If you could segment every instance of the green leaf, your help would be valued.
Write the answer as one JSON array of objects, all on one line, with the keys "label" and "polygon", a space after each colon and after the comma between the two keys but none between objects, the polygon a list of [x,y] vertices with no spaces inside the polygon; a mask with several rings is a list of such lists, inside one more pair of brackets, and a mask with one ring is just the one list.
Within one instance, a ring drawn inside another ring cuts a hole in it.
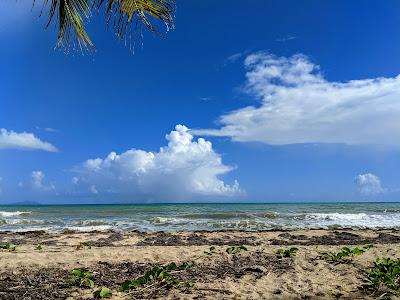
[{"label": "green leaf", "polygon": [[125,280],[127,281],[124,281],[118,289],[119,292],[124,292],[130,289],[131,281],[129,280]]},{"label": "green leaf", "polygon": [[0,249],[3,249],[11,251],[15,251],[16,249],[16,245],[15,245],[11,243],[6,243],[8,244],[4,244],[0,245]]},{"label": "green leaf", "polygon": [[94,288],[95,285],[93,280],[89,279],[90,278],[86,278],[82,280],[80,286],[86,286],[92,288]]},{"label": "green leaf", "polygon": [[93,277],[93,275],[92,274],[88,272],[84,272],[82,275],[83,278],[92,279]]},{"label": "green leaf", "polygon": [[87,279],[85,280],[89,283],[87,284],[90,288],[94,288],[95,285],[93,280],[89,279]]},{"label": "green leaf", "polygon": [[111,298],[112,294],[111,290],[108,288],[103,287],[100,292],[99,296],[102,298]]},{"label": "green leaf", "polygon": [[75,285],[77,281],[76,280],[75,278],[69,278],[64,281],[67,283],[73,285]]},{"label": "green leaf", "polygon": [[81,271],[77,269],[73,269],[70,273],[70,274],[78,277],[82,277],[83,274],[82,271]]},{"label": "green leaf", "polygon": [[95,298],[111,298],[112,296],[112,292],[109,288],[103,287],[102,288],[94,292],[93,294]]}]

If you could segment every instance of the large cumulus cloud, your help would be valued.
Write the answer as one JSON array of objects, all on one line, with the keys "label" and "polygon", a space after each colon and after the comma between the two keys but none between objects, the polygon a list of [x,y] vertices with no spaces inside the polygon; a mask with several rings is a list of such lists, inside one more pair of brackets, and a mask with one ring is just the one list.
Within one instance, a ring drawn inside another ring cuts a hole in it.
[{"label": "large cumulus cloud", "polygon": [[132,197],[138,197],[153,200],[168,200],[172,201],[186,199],[196,196],[231,196],[240,193],[239,185],[236,181],[231,185],[226,184],[219,177],[231,171],[232,167],[223,164],[221,156],[212,149],[212,143],[201,138],[194,140],[187,127],[178,124],[175,129],[165,136],[169,144],[155,153],[137,149],[132,149],[120,154],[112,152],[105,158],[89,159],[77,168],[78,175],[72,179],[78,191],[84,191],[95,196],[114,195]]}]

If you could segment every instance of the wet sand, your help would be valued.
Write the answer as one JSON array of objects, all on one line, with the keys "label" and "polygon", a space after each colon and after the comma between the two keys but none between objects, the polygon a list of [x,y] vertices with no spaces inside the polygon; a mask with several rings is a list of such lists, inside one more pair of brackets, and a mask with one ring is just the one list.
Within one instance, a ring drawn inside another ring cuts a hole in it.
[{"label": "wet sand", "polygon": [[[0,250],[0,299],[93,299],[93,292],[102,287],[110,288],[113,294],[112,299],[376,299],[384,294],[392,299],[399,299],[396,294],[384,289],[374,290],[365,283],[366,274],[377,258],[387,257],[396,258],[400,257],[400,230],[348,230],[308,230],[286,231],[244,232],[221,231],[217,232],[146,233],[136,232],[94,232],[86,233],[74,232],[52,233],[39,231],[35,232],[16,233],[6,232],[0,233],[0,244],[11,243],[17,246],[15,251]],[[181,263],[185,261],[196,261],[196,267],[173,271],[173,277],[181,282],[190,283],[190,286],[172,286],[160,281],[145,285],[127,292],[117,292],[123,281],[135,279],[156,265],[165,265],[172,262]],[[360,256],[355,256],[335,265],[319,257],[322,252],[338,252],[342,246],[354,247],[372,243],[373,247]],[[72,277],[69,273],[74,268],[93,274],[94,288],[63,284],[61,280]],[[277,249],[287,249],[294,246],[299,249],[294,257],[279,258],[276,254]],[[227,247],[245,245],[247,249],[231,255],[226,252]],[[214,252],[206,254],[211,246],[216,247]],[[42,250],[35,249],[40,243]]]}]

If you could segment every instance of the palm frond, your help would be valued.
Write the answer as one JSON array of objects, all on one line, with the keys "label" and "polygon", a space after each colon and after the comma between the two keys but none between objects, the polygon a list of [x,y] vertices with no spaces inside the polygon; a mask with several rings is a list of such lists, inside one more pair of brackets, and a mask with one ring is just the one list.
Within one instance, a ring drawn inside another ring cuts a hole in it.
[{"label": "palm frond", "polygon": [[130,29],[133,28],[135,30],[138,25],[143,24],[150,30],[157,33],[158,31],[156,25],[154,25],[152,21],[161,21],[165,26],[167,31],[175,27],[175,9],[176,7],[175,0],[94,0],[98,9],[105,4],[106,18],[108,26],[112,22],[116,34],[119,39],[124,39],[130,35]]},{"label": "palm frond", "polygon": [[91,5],[94,0],[44,0],[42,10],[40,15],[43,15],[43,13],[48,12],[48,20],[46,28],[50,26],[54,19],[58,30],[57,46],[59,47],[68,48],[72,38],[74,44],[79,46],[82,49],[88,49],[93,47],[93,44],[88,35],[85,29],[84,22],[90,18],[91,14]]},{"label": "palm frond", "polygon": [[[91,9],[95,7],[98,11],[104,6],[106,16],[107,24],[113,23],[114,30],[119,39],[124,39],[132,34],[131,29],[136,30],[136,28],[142,24],[153,32],[158,33],[156,22],[161,22],[165,26],[167,31],[175,27],[175,11],[176,7],[175,0],[43,0],[43,5],[40,16],[48,12],[48,20],[46,28],[55,22],[58,32],[57,47],[68,49],[72,39],[74,44],[79,46],[80,49],[88,49],[95,48],[85,29],[85,21],[88,21],[91,16]],[[37,0],[32,0],[34,5]]]}]

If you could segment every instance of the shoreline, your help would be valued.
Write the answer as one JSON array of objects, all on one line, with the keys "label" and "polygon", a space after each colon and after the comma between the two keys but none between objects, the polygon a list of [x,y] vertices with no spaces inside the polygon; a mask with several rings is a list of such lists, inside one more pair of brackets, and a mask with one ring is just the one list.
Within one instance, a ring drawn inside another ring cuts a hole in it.
[{"label": "shoreline", "polygon": [[[30,299],[93,299],[93,293],[101,287],[111,288],[113,299],[305,299],[335,299],[333,295],[338,292],[344,295],[339,299],[376,299],[376,292],[365,287],[365,276],[377,258],[388,257],[395,258],[400,257],[400,229],[382,229],[378,230],[366,229],[338,230],[297,230],[246,232],[242,231],[218,231],[154,232],[148,233],[135,231],[129,232],[75,232],[53,233],[41,231],[21,232],[0,232],[0,244],[11,243],[16,245],[15,251],[0,250],[0,299],[22,299],[25,292],[34,291]],[[156,265],[161,266],[173,263],[191,262],[196,261],[196,267],[174,272],[180,281],[193,284],[191,288],[174,287],[162,284],[141,288],[127,292],[117,292],[124,280],[138,278]],[[320,258],[322,252],[336,253],[343,247],[362,247],[366,244],[373,245],[361,255],[350,257],[337,265]],[[61,284],[59,279],[72,277],[69,273],[74,268],[93,274],[94,288]],[[279,258],[276,253],[280,249],[285,250],[295,246],[298,250],[294,257]],[[241,250],[235,254],[226,253],[228,248],[245,245],[246,250]],[[398,299],[396,295],[390,294],[393,299]],[[392,293],[385,290],[381,293]],[[41,244],[41,250],[36,249]],[[216,247],[212,252],[210,247]]]},{"label": "shoreline", "polygon": [[177,234],[200,233],[246,233],[250,234],[252,233],[285,232],[315,231],[325,231],[329,232],[334,231],[354,231],[358,232],[367,231],[387,231],[400,232],[400,224],[399,226],[383,227],[374,228],[370,227],[334,227],[328,228],[324,227],[306,228],[283,228],[259,229],[255,230],[251,229],[247,230],[235,229],[225,229],[207,230],[203,229],[183,230],[141,230],[137,229],[129,230],[115,230],[111,229],[103,230],[84,230],[84,228],[81,230],[66,228],[58,230],[38,229],[5,230],[0,230],[0,236],[7,234],[25,235],[28,234],[79,234],[105,234],[109,233],[132,234],[149,234],[162,233]]}]

